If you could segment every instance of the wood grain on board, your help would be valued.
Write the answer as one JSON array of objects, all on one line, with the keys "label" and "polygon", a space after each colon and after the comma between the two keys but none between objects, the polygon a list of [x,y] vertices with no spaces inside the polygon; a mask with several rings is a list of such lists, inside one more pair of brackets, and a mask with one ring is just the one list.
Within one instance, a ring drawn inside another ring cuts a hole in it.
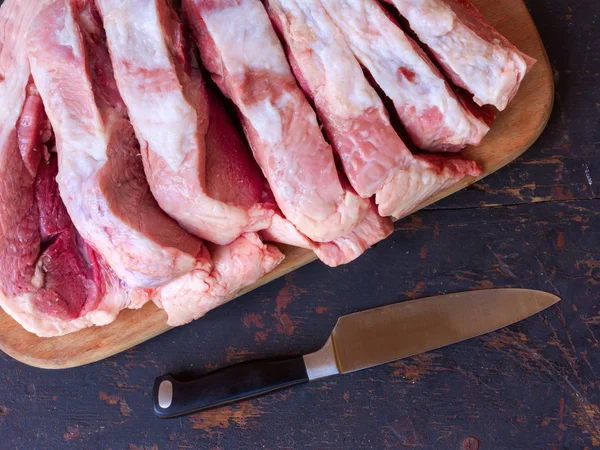
[{"label": "wood grain on board", "polygon": [[[552,71],[541,39],[525,5],[521,0],[474,0],[474,4],[479,8],[488,21],[520,49],[538,61],[523,82],[518,94],[506,110],[499,114],[490,131],[480,146],[466,149],[463,155],[480,163],[484,170],[482,178],[496,171],[518,157],[532,145],[542,132],[549,118],[554,98],[554,87]],[[166,324],[166,314],[150,303],[138,311],[126,310],[121,313],[115,322],[104,327],[94,327],[61,337],[41,338],[26,331],[6,313],[0,310],[0,349],[14,358],[31,366],[54,369],[75,367],[103,359],[123,351],[169,330]],[[240,294],[247,292],[286,274],[316,259],[312,251],[286,246],[279,246],[287,257],[280,266]],[[467,186],[477,180],[466,180],[431,198],[416,209],[422,208]]]}]

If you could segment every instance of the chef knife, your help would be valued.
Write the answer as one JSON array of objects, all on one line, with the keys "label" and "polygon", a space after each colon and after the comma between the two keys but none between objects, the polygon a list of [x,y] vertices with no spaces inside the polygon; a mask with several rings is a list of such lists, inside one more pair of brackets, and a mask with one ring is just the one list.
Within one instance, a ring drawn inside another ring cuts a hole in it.
[{"label": "chef knife", "polygon": [[487,333],[521,320],[541,311],[559,301],[559,297],[545,292],[521,289],[492,289],[448,294],[393,304],[347,315],[340,318],[323,348],[311,354],[288,358],[259,360],[240,363],[209,373],[192,381],[180,381],[170,373],[155,379],[153,394],[154,412],[161,418],[171,418],[210,409],[303,383],[334,375],[348,373],[386,363],[436,349]]}]

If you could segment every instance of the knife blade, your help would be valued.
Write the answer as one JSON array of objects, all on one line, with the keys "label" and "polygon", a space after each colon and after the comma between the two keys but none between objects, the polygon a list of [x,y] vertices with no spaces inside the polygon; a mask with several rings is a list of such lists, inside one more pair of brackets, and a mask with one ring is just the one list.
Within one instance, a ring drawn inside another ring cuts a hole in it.
[{"label": "knife blade", "polygon": [[442,295],[398,303],[350,314],[339,318],[326,344],[318,351],[302,356],[280,359],[259,360],[240,363],[215,371],[191,381],[180,381],[170,373],[155,379],[153,393],[154,411],[159,418],[170,418],[201,411],[329,376],[357,371],[436,349],[491,332],[526,318],[547,308],[561,300],[557,296],[539,291],[509,288],[472,291]]}]

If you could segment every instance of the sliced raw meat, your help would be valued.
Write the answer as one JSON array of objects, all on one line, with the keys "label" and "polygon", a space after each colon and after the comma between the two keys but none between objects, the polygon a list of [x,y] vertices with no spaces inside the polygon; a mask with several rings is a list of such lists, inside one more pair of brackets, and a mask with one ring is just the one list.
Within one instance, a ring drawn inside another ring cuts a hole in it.
[{"label": "sliced raw meat", "polygon": [[196,269],[180,278],[158,289],[151,299],[168,314],[168,325],[173,326],[179,326],[201,317],[211,310],[232,299],[242,290],[276,267],[283,260],[283,256],[275,247],[264,245],[255,233],[249,233],[243,235],[227,246],[217,246],[211,250],[214,263],[214,268],[199,265]]},{"label": "sliced raw meat", "polygon": [[421,42],[430,49],[436,60],[453,83],[465,89],[474,95],[474,100],[478,105],[490,104],[503,111],[517,91],[524,76],[536,61],[521,52],[503,36],[487,23],[479,11],[467,0],[386,0],[395,6],[408,23]]},{"label": "sliced raw meat", "polygon": [[275,26],[284,39],[293,71],[307,94],[312,98],[333,147],[339,156],[349,181],[358,194],[365,198],[375,195],[380,215],[400,217],[410,212],[427,198],[440,190],[453,184],[467,175],[478,176],[481,172],[476,163],[456,158],[448,159],[413,156],[396,133],[389,120],[385,107],[373,87],[369,84],[343,35],[322,6],[319,0],[269,0],[269,13]]},{"label": "sliced raw meat", "polygon": [[40,92],[56,135],[59,160],[58,182],[61,196],[78,231],[86,242],[98,252],[121,279],[131,288],[157,287],[191,270],[202,247],[201,241],[186,232],[161,210],[149,190],[139,153],[139,146],[116,87],[102,30],[88,2],[84,0],[58,0],[41,12],[31,25],[28,35],[29,55],[33,77]]},{"label": "sliced raw meat", "polygon": [[190,71],[190,53],[186,48],[179,19],[167,0],[96,0],[102,14],[116,79],[140,143],[145,170],[151,189],[161,208],[193,234],[219,244],[228,244],[245,232],[257,231],[269,227],[273,211],[263,207],[261,201],[263,178],[251,155],[217,100],[209,97],[200,73]]},{"label": "sliced raw meat", "polygon": [[55,177],[57,170],[56,157],[49,154],[46,145],[51,136],[41,99],[30,79],[30,69],[27,57],[25,35],[32,19],[49,1],[24,2],[19,0],[5,0],[0,11],[0,96],[3,105],[0,109],[0,306],[26,329],[41,336],[60,335],[95,324],[103,324],[111,321],[121,309],[130,305],[127,293],[111,281],[117,280],[78,236],[59,197]]},{"label": "sliced raw meat", "polygon": [[292,74],[280,43],[271,25],[265,10],[259,0],[228,0],[216,2],[211,0],[188,0],[183,2],[183,10],[198,42],[203,62],[221,89],[238,107],[246,133],[257,161],[268,181],[278,205],[285,216],[300,232],[315,242],[329,242],[351,233],[364,218],[369,208],[369,202],[362,199],[345,186],[339,177],[331,148],[323,138],[314,112],[298,87]]},{"label": "sliced raw meat", "polygon": [[[130,295],[121,285],[114,274],[78,235],[59,196],[56,180],[58,169],[56,156],[49,154],[45,146],[50,136],[42,103],[34,87],[31,83],[23,92],[28,92],[18,124],[0,150],[1,170],[0,203],[5,206],[0,212],[0,306],[27,330],[42,336],[58,336],[93,325],[101,325],[111,322],[122,309],[133,306]],[[10,45],[0,36],[0,42]],[[6,121],[1,126],[8,126]]]},{"label": "sliced raw meat", "polygon": [[433,151],[456,151],[468,145],[478,145],[489,129],[485,121],[473,113],[455,94],[440,73],[414,41],[408,37],[388,15],[376,0],[321,0],[322,4],[344,35],[352,51],[360,62],[370,73],[378,85],[393,102],[400,119],[414,143],[421,149]]}]

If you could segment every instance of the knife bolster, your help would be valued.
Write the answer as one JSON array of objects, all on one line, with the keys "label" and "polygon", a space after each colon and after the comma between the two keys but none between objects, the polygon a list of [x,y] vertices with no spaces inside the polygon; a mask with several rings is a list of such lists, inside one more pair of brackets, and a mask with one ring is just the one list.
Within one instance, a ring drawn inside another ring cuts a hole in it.
[{"label": "knife bolster", "polygon": [[306,369],[309,379],[313,380],[339,374],[340,372],[337,365],[334,346],[332,338],[330,336],[329,338],[323,347],[319,350],[313,353],[303,356]]}]

